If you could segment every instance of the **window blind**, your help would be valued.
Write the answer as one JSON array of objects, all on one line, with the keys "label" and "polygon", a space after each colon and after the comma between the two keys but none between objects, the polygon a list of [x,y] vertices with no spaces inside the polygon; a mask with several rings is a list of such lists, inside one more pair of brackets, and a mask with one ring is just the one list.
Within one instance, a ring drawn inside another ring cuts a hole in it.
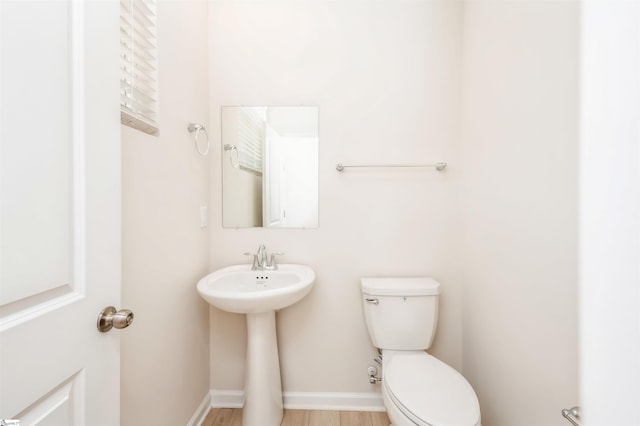
[{"label": "window blind", "polygon": [[150,134],[157,134],[159,129],[158,124],[158,93],[156,19],[156,0],[120,0],[121,66],[121,92],[120,96],[121,112],[121,123],[140,130]]},{"label": "window blind", "polygon": [[238,153],[239,167],[243,170],[257,174],[262,176],[263,150],[266,134],[266,108],[256,107],[244,107],[240,109],[238,117]]}]

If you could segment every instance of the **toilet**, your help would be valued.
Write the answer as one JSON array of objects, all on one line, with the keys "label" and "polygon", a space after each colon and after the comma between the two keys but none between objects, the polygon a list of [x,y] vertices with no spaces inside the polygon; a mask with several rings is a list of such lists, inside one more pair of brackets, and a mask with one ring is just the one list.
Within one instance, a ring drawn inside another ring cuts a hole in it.
[{"label": "toilet", "polygon": [[478,399],[473,389],[466,379],[453,368],[426,352],[432,343],[437,325],[440,284],[432,278],[421,277],[417,278],[361,278],[361,289],[365,320],[372,343],[382,352],[382,396],[387,413],[394,426],[482,426]]}]

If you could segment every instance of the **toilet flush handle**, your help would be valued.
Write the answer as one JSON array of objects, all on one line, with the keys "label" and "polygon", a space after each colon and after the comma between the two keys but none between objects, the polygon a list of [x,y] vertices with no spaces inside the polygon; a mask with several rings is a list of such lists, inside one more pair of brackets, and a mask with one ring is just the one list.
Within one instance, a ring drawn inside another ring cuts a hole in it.
[{"label": "toilet flush handle", "polygon": [[375,298],[366,298],[365,300],[368,302],[376,305],[379,304],[379,300]]}]

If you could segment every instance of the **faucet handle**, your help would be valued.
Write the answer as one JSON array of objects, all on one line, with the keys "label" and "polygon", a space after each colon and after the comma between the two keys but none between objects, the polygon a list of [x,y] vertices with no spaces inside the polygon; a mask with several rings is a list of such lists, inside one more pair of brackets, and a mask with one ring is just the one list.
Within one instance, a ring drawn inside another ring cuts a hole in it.
[{"label": "faucet handle", "polygon": [[258,261],[258,257],[257,254],[249,253],[250,252],[245,252],[244,255],[249,256],[253,256],[252,267],[252,268],[250,269],[255,270],[259,269]]},{"label": "faucet handle", "polygon": [[270,270],[277,270],[277,267],[276,260],[275,256],[279,255],[283,255],[285,254],[281,251],[270,254],[271,255],[270,260],[266,266],[267,269]]}]

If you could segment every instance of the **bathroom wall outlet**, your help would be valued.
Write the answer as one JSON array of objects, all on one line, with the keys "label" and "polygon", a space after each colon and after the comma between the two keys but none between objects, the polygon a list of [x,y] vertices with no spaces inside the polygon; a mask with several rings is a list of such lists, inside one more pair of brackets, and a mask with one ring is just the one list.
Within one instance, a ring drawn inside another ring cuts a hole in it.
[{"label": "bathroom wall outlet", "polygon": [[201,206],[200,209],[200,227],[202,228],[206,228],[208,224],[208,218],[207,220],[208,214],[207,210],[208,212],[207,206]]}]

